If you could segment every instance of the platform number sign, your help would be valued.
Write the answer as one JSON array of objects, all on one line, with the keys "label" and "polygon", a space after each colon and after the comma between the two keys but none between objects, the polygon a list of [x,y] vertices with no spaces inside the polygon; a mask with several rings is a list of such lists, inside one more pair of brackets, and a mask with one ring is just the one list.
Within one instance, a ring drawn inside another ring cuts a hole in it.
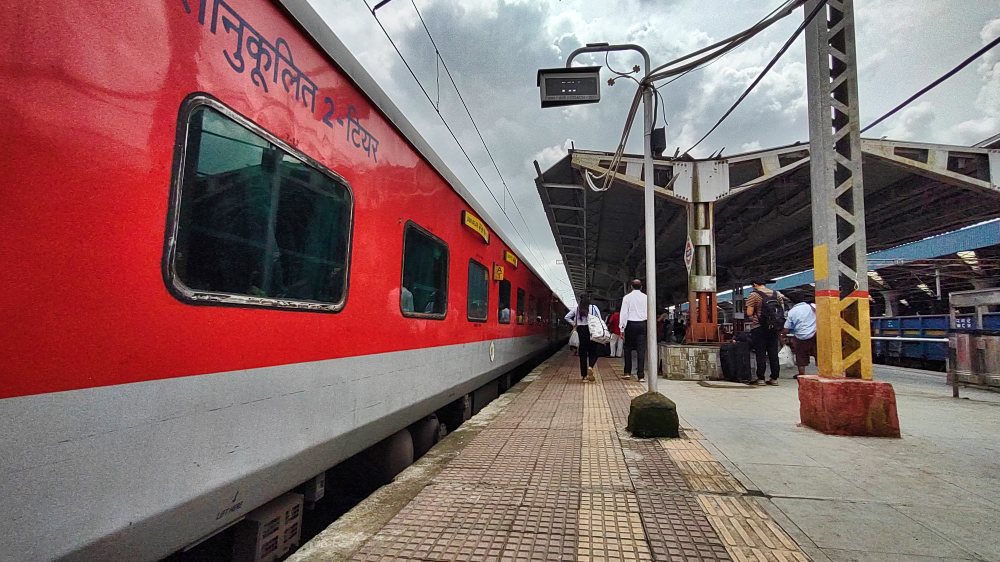
[{"label": "platform number sign", "polygon": [[687,269],[690,273],[691,266],[693,262],[694,252],[694,247],[690,237],[688,237],[685,244],[684,251],[684,262]]}]

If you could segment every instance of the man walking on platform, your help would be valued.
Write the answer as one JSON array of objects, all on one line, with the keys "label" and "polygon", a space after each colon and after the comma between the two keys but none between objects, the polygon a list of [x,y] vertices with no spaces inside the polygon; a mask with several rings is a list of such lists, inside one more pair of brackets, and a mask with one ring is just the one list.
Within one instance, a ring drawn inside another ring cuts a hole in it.
[{"label": "man walking on platform", "polygon": [[647,302],[647,295],[641,291],[642,283],[638,278],[631,282],[632,291],[623,297],[619,320],[619,327],[624,336],[624,370],[623,377],[631,376],[632,351],[635,350],[637,354],[636,378],[643,382],[646,360]]},{"label": "man walking on platform", "polygon": [[622,357],[623,351],[623,339],[620,327],[619,328],[620,314],[618,311],[613,311],[608,319],[607,324],[608,328],[611,332],[610,349],[610,357]]}]

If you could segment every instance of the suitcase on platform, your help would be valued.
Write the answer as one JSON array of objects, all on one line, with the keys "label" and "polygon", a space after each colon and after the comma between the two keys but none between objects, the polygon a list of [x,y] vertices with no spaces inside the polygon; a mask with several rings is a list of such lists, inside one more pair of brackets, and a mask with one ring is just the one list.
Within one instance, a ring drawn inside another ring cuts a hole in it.
[{"label": "suitcase on platform", "polygon": [[736,382],[748,382],[751,377],[750,352],[749,342],[745,341],[737,341],[729,343],[723,344],[720,349],[720,361],[724,378],[729,381]]}]

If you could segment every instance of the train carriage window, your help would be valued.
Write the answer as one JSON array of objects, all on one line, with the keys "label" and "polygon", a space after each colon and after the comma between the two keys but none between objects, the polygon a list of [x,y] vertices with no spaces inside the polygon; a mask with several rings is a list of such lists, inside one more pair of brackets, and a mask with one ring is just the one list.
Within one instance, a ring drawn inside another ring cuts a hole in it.
[{"label": "train carriage window", "polygon": [[537,301],[535,295],[529,295],[528,300],[528,324],[535,324],[537,316]]},{"label": "train carriage window", "polygon": [[414,223],[408,222],[404,232],[402,276],[400,305],[403,316],[440,319],[445,317],[447,306],[448,247],[442,241]]},{"label": "train carriage window", "polygon": [[353,198],[345,181],[213,100],[199,98],[187,105],[187,128],[179,133],[185,150],[178,176],[178,197],[168,272],[174,288],[189,300],[287,308],[334,311],[341,309],[346,295]]},{"label": "train carriage window", "polygon": [[525,320],[525,291],[522,289],[517,289],[516,294],[516,320],[517,324],[524,324]]},{"label": "train carriage window", "polygon": [[498,283],[498,291],[499,295],[498,304],[498,321],[502,324],[509,324],[511,317],[511,281],[503,280]]},{"label": "train carriage window", "polygon": [[475,261],[470,259],[469,263],[468,272],[467,315],[469,320],[485,322],[488,317],[489,270],[481,264]]}]

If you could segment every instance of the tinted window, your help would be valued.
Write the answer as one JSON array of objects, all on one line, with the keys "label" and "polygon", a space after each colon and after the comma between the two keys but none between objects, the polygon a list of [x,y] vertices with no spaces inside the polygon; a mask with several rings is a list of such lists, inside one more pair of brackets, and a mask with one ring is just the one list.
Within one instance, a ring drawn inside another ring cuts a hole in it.
[{"label": "tinted window", "polygon": [[499,282],[498,293],[499,291],[498,308],[498,321],[503,324],[509,324],[511,316],[511,285],[509,281],[505,280]]},{"label": "tinted window", "polygon": [[528,323],[533,325],[536,321],[537,317],[537,301],[535,295],[529,295],[528,300]]},{"label": "tinted window", "polygon": [[228,111],[198,104],[189,112],[183,167],[179,175],[180,193],[170,270],[175,286],[191,299],[294,308],[338,309],[345,299],[352,206],[352,195],[344,182],[316,164],[297,155],[259,129]]},{"label": "tinted window", "polygon": [[486,321],[488,316],[489,272],[486,267],[470,259],[468,270],[467,314],[469,320],[482,321]]},{"label": "tinted window", "polygon": [[525,320],[525,291],[522,289],[517,289],[516,296],[516,303],[517,319],[516,317],[517,324],[523,324]]},{"label": "tinted window", "polygon": [[426,316],[443,318],[447,307],[447,290],[448,250],[442,241],[410,222],[404,232],[401,298],[400,307],[405,316]]}]

